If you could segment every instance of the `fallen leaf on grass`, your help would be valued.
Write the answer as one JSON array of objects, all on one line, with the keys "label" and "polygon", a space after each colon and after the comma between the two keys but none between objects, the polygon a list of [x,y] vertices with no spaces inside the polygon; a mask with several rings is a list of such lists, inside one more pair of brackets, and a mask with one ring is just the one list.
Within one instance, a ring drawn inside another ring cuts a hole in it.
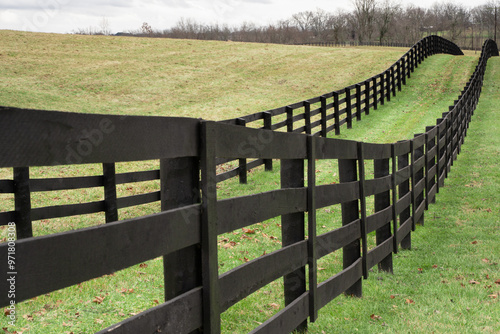
[{"label": "fallen leaf on grass", "polygon": [[382,319],[382,317],[378,315],[373,314],[369,317],[374,320],[378,320]]},{"label": "fallen leaf on grass", "polygon": [[140,268],[146,268],[149,266],[145,263],[141,263],[140,266]]},{"label": "fallen leaf on grass", "polygon": [[482,262],[489,263],[489,259],[485,258],[481,260],[484,261]]},{"label": "fallen leaf on grass", "polygon": [[499,298],[498,297],[498,293],[496,294],[490,294],[489,297],[493,299]]},{"label": "fallen leaf on grass", "polygon": [[500,284],[500,279],[499,279],[495,281],[496,284]]},{"label": "fallen leaf on grass", "polygon": [[255,234],[255,230],[244,228],[242,228],[243,232],[247,234]]},{"label": "fallen leaf on grass", "polygon": [[411,299],[406,299],[406,304],[415,304],[415,302]]},{"label": "fallen leaf on grass", "polygon": [[477,241],[473,241],[473,242],[470,243],[472,244],[477,244],[478,242]]},{"label": "fallen leaf on grass", "polygon": [[104,301],[105,297],[97,296],[93,299],[93,302],[97,304],[101,304]]},{"label": "fallen leaf on grass", "polygon": [[469,283],[470,284],[472,285],[479,284],[479,282],[474,280],[470,280]]},{"label": "fallen leaf on grass", "polygon": [[236,242],[232,241],[223,245],[223,248],[227,249],[232,248],[235,246],[236,246]]},{"label": "fallen leaf on grass", "polygon": [[275,303],[272,303],[268,305],[272,307],[272,308],[279,309],[280,305],[279,307],[279,304]]}]

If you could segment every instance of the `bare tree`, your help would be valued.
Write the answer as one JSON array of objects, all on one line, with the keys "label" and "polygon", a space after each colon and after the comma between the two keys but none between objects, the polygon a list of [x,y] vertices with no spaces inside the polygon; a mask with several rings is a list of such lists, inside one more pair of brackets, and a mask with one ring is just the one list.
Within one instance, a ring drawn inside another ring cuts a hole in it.
[{"label": "bare tree", "polygon": [[355,8],[353,13],[357,27],[357,34],[359,42],[368,42],[372,40],[372,36],[374,31],[375,16],[376,8],[376,0],[352,0]]},{"label": "bare tree", "polygon": [[396,15],[398,15],[400,10],[400,6],[396,4],[391,0],[384,0],[380,5],[377,10],[376,17],[376,24],[378,29],[378,33],[379,43],[382,44],[387,35],[394,29],[394,22]]}]

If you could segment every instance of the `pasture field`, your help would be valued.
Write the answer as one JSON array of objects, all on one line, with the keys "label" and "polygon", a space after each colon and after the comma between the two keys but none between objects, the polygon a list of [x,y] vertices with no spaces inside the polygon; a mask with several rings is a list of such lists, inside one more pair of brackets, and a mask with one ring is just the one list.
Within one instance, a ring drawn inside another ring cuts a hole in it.
[{"label": "pasture field", "polygon": [[[326,48],[240,43],[136,38],[58,35],[0,31],[0,105],[94,113],[198,117],[215,120],[231,118],[277,107],[302,100],[361,81],[386,69],[407,50],[396,48]],[[463,149],[434,205],[426,214],[426,225],[413,234],[413,250],[402,252],[395,256],[394,275],[375,272],[364,283],[364,298],[340,297],[321,310],[319,320],[310,326],[310,333],[383,332],[393,333],[408,332],[498,332],[499,300],[498,235],[500,210],[498,165],[499,141],[497,112],[500,71],[500,61],[491,59],[486,84]],[[6,328],[7,332],[39,333],[56,332],[81,333],[96,332],[163,301],[163,261],[159,258],[115,273],[21,303],[16,328]],[[409,138],[432,124],[453,103],[473,71],[478,58],[472,52],[462,57],[438,55],[430,57],[419,67],[398,96],[353,125],[352,131],[342,127],[340,138],[377,142],[390,142]],[[219,265],[221,274],[251,259],[281,247],[280,219],[276,218],[239,231],[219,236]],[[223,331],[229,333],[246,333],[282,308],[282,281],[278,280],[237,304],[222,315]],[[267,172],[257,169],[250,173],[248,185],[239,185],[235,178],[218,185],[218,196],[224,199],[279,188],[279,163],[275,162],[274,172]],[[34,222],[34,235],[54,233],[104,223],[103,214]],[[34,207],[102,199],[102,193],[90,190],[51,192],[32,199]],[[32,177],[94,175],[102,172],[97,164],[60,168],[32,168]],[[340,226],[340,205],[318,211],[318,232]],[[339,251],[322,259],[319,281],[340,270],[343,253]],[[118,197],[158,190],[159,182],[144,182],[119,189]],[[329,162],[318,163],[319,183],[336,182],[338,166]],[[120,210],[120,219],[159,211],[159,204],[151,204]],[[117,172],[158,168],[158,161],[147,161],[133,164],[117,164]],[[12,211],[13,196],[1,195],[0,211]],[[11,170],[0,170],[0,179],[11,177]],[[6,231],[0,228],[0,239]],[[443,233],[455,228],[456,233]]]}]

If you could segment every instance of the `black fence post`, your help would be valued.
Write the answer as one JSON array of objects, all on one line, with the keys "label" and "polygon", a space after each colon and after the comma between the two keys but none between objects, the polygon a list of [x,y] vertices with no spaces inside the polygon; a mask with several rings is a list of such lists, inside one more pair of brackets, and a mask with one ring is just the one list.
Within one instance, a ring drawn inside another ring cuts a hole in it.
[{"label": "black fence post", "polygon": [[[263,112],[264,124],[264,129],[271,130],[272,130],[272,114],[269,112]],[[273,169],[273,163],[272,159],[264,159],[265,170],[268,171],[272,171]]]},{"label": "black fence post", "polygon": [[[238,159],[239,163],[238,172],[239,170],[239,180],[240,184],[247,184],[247,162],[246,158],[242,158]],[[236,125],[242,126],[246,127],[246,120],[242,118],[237,118],[236,121]]]},{"label": "black fence post", "polygon": [[316,241],[316,198],[315,200],[316,192],[316,153],[315,149],[316,145],[316,138],[310,135],[307,139],[308,165],[308,194],[307,198],[308,216],[308,255],[309,297],[310,295],[309,304],[310,321],[313,322],[317,319],[318,315],[317,279],[317,264]]},{"label": "black fence post", "polygon": [[364,109],[365,115],[369,115],[370,105],[370,81],[368,80],[366,80],[364,84],[365,88],[365,92],[364,99],[365,107]]},{"label": "black fence post", "polygon": [[413,47],[410,51],[409,63],[409,67],[408,78],[410,78],[411,73],[415,72],[414,71],[415,57],[415,48]]},{"label": "black fence post", "polygon": [[395,98],[396,95],[396,87],[395,76],[395,72],[394,67],[391,67],[390,69],[391,81],[392,93]]},{"label": "black fence post", "polygon": [[215,334],[221,332],[220,310],[219,297],[220,299],[218,275],[217,222],[216,156],[215,154],[216,130],[217,123],[213,122],[202,122],[201,131],[201,148],[200,152],[201,182],[202,204],[201,209],[201,248],[202,270],[203,302],[203,333]]},{"label": "black fence post", "polygon": [[305,130],[306,134],[310,135],[312,130],[311,127],[311,113],[310,102],[308,101],[304,101],[304,108],[305,126]]},{"label": "black fence post", "polygon": [[405,54],[405,56],[403,56],[401,66],[402,64],[402,84],[405,85],[406,85],[406,80],[408,73],[406,63],[408,58]]},{"label": "black fence post", "polygon": [[[348,182],[357,181],[357,171],[356,160],[338,159],[339,177],[339,182]],[[343,248],[343,268],[346,269],[360,258],[361,254],[361,245],[360,238]],[[359,211],[358,200],[344,203],[341,204],[342,218],[342,225],[345,226],[355,221],[359,220]],[[345,291],[345,295],[352,295],[358,297],[362,297],[362,281],[361,277],[358,281]]]},{"label": "black fence post", "polygon": [[397,86],[399,92],[401,92],[402,88],[402,83],[401,66],[401,61],[397,63],[397,66],[396,73],[398,85]]},{"label": "black fence post", "polygon": [[[429,207],[429,204],[435,203],[435,195],[432,196],[432,198],[429,198],[429,193],[436,183],[436,174],[430,176],[431,172],[436,165],[436,158],[435,153],[431,158],[430,153],[436,146],[436,135],[431,138],[428,133],[436,127],[434,126],[427,126],[426,129],[426,163],[425,161],[426,167],[425,173],[426,183],[426,211]],[[436,170],[435,174],[437,172],[437,168]]]},{"label": "black fence post", "polygon": [[360,121],[361,119],[361,84],[356,84],[356,117],[357,121]]},{"label": "black fence post", "polygon": [[33,236],[31,214],[30,182],[29,167],[13,167],[14,191],[15,213],[16,232],[17,239],[21,239],[28,238]]},{"label": "black fence post", "polygon": [[[398,194],[399,192],[399,199],[403,198],[407,194],[409,193],[410,189],[410,180],[408,179],[400,184]],[[398,169],[400,170],[408,166],[409,164],[408,154],[398,156]],[[401,248],[409,250],[411,249],[411,231],[401,241]],[[411,216],[411,208],[409,207],[401,212],[400,217],[400,225],[407,221]]]},{"label": "black fence post", "polygon": [[386,93],[385,82],[386,82],[385,77],[385,72],[384,72],[380,74],[380,105],[384,105]]},{"label": "black fence post", "polygon": [[396,144],[392,143],[391,146],[391,188],[392,210],[393,236],[393,253],[397,254],[399,245],[397,239],[398,234],[397,213],[397,205],[396,207],[397,199],[397,185],[396,181],[397,165],[397,158],[395,148]]},{"label": "black fence post", "polygon": [[346,108],[347,128],[350,129],[352,128],[352,107],[351,92],[350,88],[346,88],[345,92]]},{"label": "black fence post", "polygon": [[[282,242],[282,246],[285,247],[305,239],[305,216],[303,212],[288,214],[281,216]],[[281,189],[304,187],[304,161],[300,159],[295,159],[291,160],[281,160]],[[285,305],[288,305],[303,294],[306,290],[306,281],[305,266],[295,271],[284,276],[284,291]],[[304,333],[307,329],[307,319],[296,330]]]},{"label": "black fence post", "polygon": [[293,133],[293,110],[290,106],[286,106],[285,109],[287,119],[286,120],[287,128],[287,132],[291,133],[292,131]]},{"label": "black fence post", "polygon": [[[424,170],[425,164],[420,168],[416,168],[415,162],[424,156],[424,145],[415,148],[414,142],[412,140],[412,155],[411,160],[412,168],[411,166],[412,176],[412,206],[413,226],[414,231],[416,223],[419,223],[420,225],[424,225],[424,213],[419,217],[418,221],[415,220],[416,211],[423,202],[424,200],[424,193],[423,191],[419,194],[416,193],[417,184],[424,179]],[[420,134],[415,134],[414,137],[422,136]]]},{"label": "black fence post", "polygon": [[368,278],[367,257],[368,252],[367,245],[366,212],[365,180],[364,155],[363,153],[364,149],[362,142],[358,142],[357,145],[358,165],[359,173],[359,188],[361,221],[360,224],[361,224],[362,260],[363,275],[366,280]]},{"label": "black fence post", "polygon": [[340,113],[339,99],[339,95],[337,92],[333,92],[334,102],[334,116],[335,122],[334,126],[335,130],[335,135],[339,135],[340,133],[340,117],[339,113]]},{"label": "black fence post", "polygon": [[[391,194],[390,190],[379,194],[375,194],[374,203],[375,212],[377,212],[387,208],[391,206]],[[374,177],[377,178],[384,177],[389,175],[389,167],[390,159],[374,159]],[[379,245],[381,244],[392,236],[391,231],[391,222],[383,226],[376,230],[376,244]],[[379,269],[388,272],[393,272],[393,266],[392,253],[391,253],[381,261],[378,265]]]},{"label": "black fence post", "polygon": [[387,102],[390,102],[391,100],[391,89],[392,91],[391,84],[391,77],[390,72],[388,69],[385,73],[386,83],[386,93],[385,91]]},{"label": "black fence post", "polygon": [[103,178],[104,192],[105,214],[105,218],[106,224],[118,220],[117,195],[116,186],[116,176],[115,163],[103,163]]},{"label": "black fence post", "polygon": [[[165,211],[189,205],[200,203],[199,157],[185,157],[187,158],[164,159],[160,160],[161,200],[161,210]],[[202,272],[201,251],[199,245],[194,245],[163,256],[164,268],[165,292],[165,300],[168,301],[194,288],[202,285]]]},{"label": "black fence post", "polygon": [[322,95],[320,98],[321,108],[321,136],[326,138],[328,134],[327,131],[327,100],[326,96]]}]

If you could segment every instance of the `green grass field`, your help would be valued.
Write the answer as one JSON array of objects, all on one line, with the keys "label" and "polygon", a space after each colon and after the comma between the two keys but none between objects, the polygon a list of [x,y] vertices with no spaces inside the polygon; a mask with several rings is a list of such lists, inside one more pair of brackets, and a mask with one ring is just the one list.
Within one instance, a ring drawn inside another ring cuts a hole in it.
[{"label": "green grass field", "polygon": [[[235,117],[286,105],[358,82],[384,70],[400,57],[407,49],[387,48],[324,48],[218,42],[55,35],[0,31],[0,105],[93,113],[202,117],[217,120]],[[499,222],[498,123],[495,110],[498,104],[500,61],[491,59],[483,96],[468,133],[465,145],[434,205],[426,214],[426,225],[413,234],[413,250],[399,253],[394,260],[394,276],[375,271],[364,283],[364,297],[360,299],[340,297],[321,310],[319,320],[310,326],[310,333],[436,332],[497,333],[500,329],[496,321],[499,317],[499,255],[498,236]],[[17,328],[7,328],[7,332],[40,333],[57,332],[89,333],[98,331],[163,301],[163,264],[160,258],[119,272],[30,300],[19,305]],[[409,138],[432,124],[456,99],[477,63],[477,55],[469,54],[464,57],[441,55],[430,57],[421,65],[396,98],[353,125],[352,131],[342,127],[340,138],[377,142],[389,142]],[[219,259],[220,273],[281,247],[280,218],[275,218],[248,228],[255,233],[239,231],[219,236]],[[278,279],[222,314],[224,333],[246,333],[282,308],[282,282]],[[239,185],[235,179],[222,183],[217,191],[220,198],[239,196],[274,189],[279,186],[279,163],[272,172],[251,171],[248,185]],[[35,235],[42,235],[103,223],[103,214],[74,218],[34,222]],[[35,194],[32,199],[35,207],[99,199],[102,195],[98,190]],[[90,175],[102,172],[97,164],[72,167],[32,169],[32,177]],[[318,211],[318,234],[340,226],[339,205]],[[338,251],[319,262],[321,281],[341,270],[342,252]],[[318,165],[319,183],[333,182],[337,177],[336,164],[326,161]],[[120,196],[156,190],[158,183],[125,184],[119,191]],[[120,217],[124,218],[159,211],[158,204],[120,210]],[[118,171],[157,169],[157,161],[118,165]],[[2,195],[0,211],[12,210],[12,196]],[[3,169],[0,178],[11,178],[11,171]],[[0,227],[0,239],[6,230]]]}]

